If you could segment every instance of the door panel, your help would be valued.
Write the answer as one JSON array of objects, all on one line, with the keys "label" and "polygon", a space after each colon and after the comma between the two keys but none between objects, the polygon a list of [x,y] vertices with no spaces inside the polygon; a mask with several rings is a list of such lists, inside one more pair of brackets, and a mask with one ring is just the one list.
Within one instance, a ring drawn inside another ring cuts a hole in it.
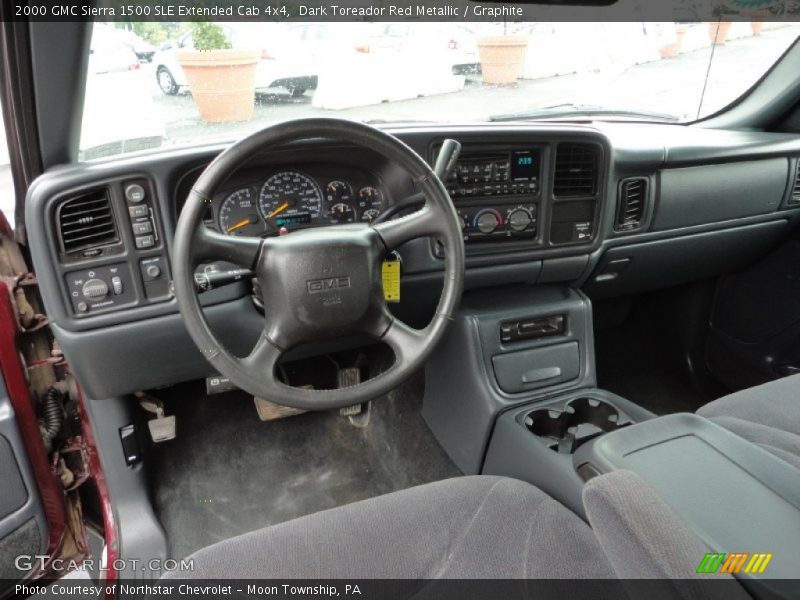
[{"label": "door panel", "polygon": [[[43,554],[47,551],[48,531],[37,489],[4,382],[0,375],[0,482],[2,482],[2,494],[0,494],[0,580],[5,581],[8,586],[13,585],[13,581],[24,578],[28,571],[16,569],[17,557],[32,557]],[[0,582],[0,597],[5,592]]]}]

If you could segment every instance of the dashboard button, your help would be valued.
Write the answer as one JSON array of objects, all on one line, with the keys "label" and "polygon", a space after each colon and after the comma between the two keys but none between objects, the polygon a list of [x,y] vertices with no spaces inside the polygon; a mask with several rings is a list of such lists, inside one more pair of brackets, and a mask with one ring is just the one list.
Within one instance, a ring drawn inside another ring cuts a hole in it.
[{"label": "dashboard button", "polygon": [[495,210],[488,209],[478,213],[474,219],[474,225],[481,233],[488,234],[493,233],[502,222]]},{"label": "dashboard button", "polygon": [[124,193],[127,200],[132,203],[138,203],[144,200],[146,195],[145,190],[142,185],[136,184],[130,184],[125,187]]},{"label": "dashboard button", "polygon": [[147,234],[153,232],[153,227],[151,221],[144,221],[142,222],[137,222],[132,224],[133,233],[137,235]]},{"label": "dashboard button", "polygon": [[532,216],[525,208],[517,208],[510,212],[508,216],[508,226],[512,232],[522,232],[530,226],[532,222]]},{"label": "dashboard button", "polygon": [[143,236],[139,236],[135,237],[136,248],[141,249],[152,247],[155,243],[153,235],[147,235]]},{"label": "dashboard button", "polygon": [[82,287],[82,293],[85,298],[92,300],[98,300],[103,298],[109,294],[109,288],[107,283],[101,279],[93,278],[85,282]]},{"label": "dashboard button", "polygon": [[111,280],[112,287],[114,295],[121,295],[124,290],[122,279],[118,276],[114,276]]},{"label": "dashboard button", "polygon": [[146,216],[148,215],[148,205],[138,205],[136,206],[132,206],[128,208],[130,217],[134,218]]}]

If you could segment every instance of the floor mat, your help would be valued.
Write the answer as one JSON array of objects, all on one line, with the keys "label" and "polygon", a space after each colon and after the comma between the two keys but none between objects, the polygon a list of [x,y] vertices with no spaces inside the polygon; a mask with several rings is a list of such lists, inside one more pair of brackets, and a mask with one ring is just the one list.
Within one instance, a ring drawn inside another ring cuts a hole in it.
[{"label": "floor mat", "polygon": [[596,361],[599,387],[613,392],[659,415],[681,412],[693,412],[710,400],[687,383],[658,351],[659,340],[648,334],[639,323],[627,322],[621,326],[598,330],[595,339]]},{"label": "floor mat", "polygon": [[258,420],[252,397],[237,393],[206,397],[199,384],[183,385],[163,395],[169,412],[178,416],[178,437],[155,448],[151,456],[154,507],[169,539],[173,558],[183,557],[198,549],[236,535],[318,511],[408,487],[461,474],[435,440],[420,416],[424,383],[421,374],[372,405],[369,426],[358,429],[336,412],[309,413],[267,423]]}]

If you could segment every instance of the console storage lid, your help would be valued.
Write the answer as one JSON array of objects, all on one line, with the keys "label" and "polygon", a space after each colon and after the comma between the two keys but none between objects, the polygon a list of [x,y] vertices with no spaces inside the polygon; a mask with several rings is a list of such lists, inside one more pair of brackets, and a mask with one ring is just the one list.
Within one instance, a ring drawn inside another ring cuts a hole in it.
[{"label": "console storage lid", "polygon": [[650,420],[608,433],[580,447],[574,456],[574,466],[584,472],[608,472],[618,469],[630,469],[656,489],[659,494],[713,551],[728,553],[772,553],[772,558],[763,574],[744,573],[744,568],[736,575],[755,597],[785,597],[791,588],[776,579],[798,578],[800,568],[800,470],[710,421],[694,414],[676,414]]}]

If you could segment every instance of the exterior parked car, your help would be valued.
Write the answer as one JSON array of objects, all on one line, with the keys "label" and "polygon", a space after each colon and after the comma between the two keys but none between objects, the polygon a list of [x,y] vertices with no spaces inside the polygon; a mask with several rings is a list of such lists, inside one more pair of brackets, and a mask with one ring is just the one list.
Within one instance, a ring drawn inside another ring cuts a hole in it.
[{"label": "exterior parked car", "polygon": [[[148,149],[160,146],[164,138],[165,128],[158,116],[151,95],[144,80],[146,73],[140,69],[140,63],[125,32],[100,24],[96,24],[92,38],[89,61],[89,71],[97,76],[88,78],[82,130],[83,147],[81,151],[81,159],[87,160],[115,154],[123,150],[131,151]],[[86,116],[99,114],[111,103],[125,110],[128,119],[114,119],[111,123],[98,121]]]},{"label": "exterior parked car", "polygon": [[[226,36],[233,48],[257,48],[261,50],[262,57],[257,66],[256,79],[256,89],[260,91],[282,88],[294,96],[300,96],[317,85],[317,71],[313,61],[308,59],[307,55],[293,53],[286,47],[284,30],[264,23],[242,23],[222,26]],[[175,95],[188,86],[188,81],[177,59],[177,53],[183,49],[190,49],[194,47],[191,33],[187,33],[177,39],[163,45],[153,58],[158,86],[165,95]]]},{"label": "exterior parked car", "polygon": [[92,37],[88,67],[90,72],[100,74],[134,70],[140,67],[139,60],[133,50],[123,40],[123,33],[108,26],[98,24]]},{"label": "exterior parked car", "polygon": [[480,61],[476,42],[477,32],[472,28],[463,25],[435,23],[387,23],[382,33],[390,40],[394,40],[402,45],[428,45],[438,54],[445,58],[451,65],[453,74],[470,74],[480,72]]},{"label": "exterior parked car", "polygon": [[147,63],[151,63],[157,50],[156,47],[144,40],[132,31],[124,30],[121,32],[125,44],[129,46],[134,52],[140,62]]}]

